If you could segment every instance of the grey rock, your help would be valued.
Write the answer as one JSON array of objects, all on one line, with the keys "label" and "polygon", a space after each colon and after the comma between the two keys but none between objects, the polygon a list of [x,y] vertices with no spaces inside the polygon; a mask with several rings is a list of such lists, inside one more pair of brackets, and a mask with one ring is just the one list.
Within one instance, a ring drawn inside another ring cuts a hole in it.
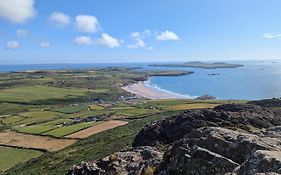
[{"label": "grey rock", "polygon": [[254,153],[244,162],[240,168],[237,173],[239,175],[252,175],[261,173],[268,174],[281,174],[281,152],[279,151],[273,151],[259,150]]}]

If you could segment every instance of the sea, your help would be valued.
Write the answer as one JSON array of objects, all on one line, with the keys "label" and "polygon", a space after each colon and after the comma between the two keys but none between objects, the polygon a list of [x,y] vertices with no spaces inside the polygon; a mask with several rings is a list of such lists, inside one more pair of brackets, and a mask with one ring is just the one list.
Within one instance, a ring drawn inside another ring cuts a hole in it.
[{"label": "sea", "polygon": [[193,74],[182,76],[172,76],[168,77],[164,76],[156,77],[150,77],[146,84],[146,85],[159,91],[163,91],[182,96],[184,98],[195,98],[199,96],[206,95],[214,96],[218,99],[231,100],[231,99],[248,100],[253,100],[271,98],[281,98],[281,61],[267,61],[224,61],[227,63],[232,63],[243,64],[245,67],[233,68],[207,69],[184,67],[154,67],[148,66],[154,63],[120,63],[76,64],[37,64],[15,65],[0,65],[0,72],[5,73],[15,71],[38,70],[72,69],[82,69],[112,67],[136,67],[140,68],[139,71],[152,70],[178,70],[193,71]]}]

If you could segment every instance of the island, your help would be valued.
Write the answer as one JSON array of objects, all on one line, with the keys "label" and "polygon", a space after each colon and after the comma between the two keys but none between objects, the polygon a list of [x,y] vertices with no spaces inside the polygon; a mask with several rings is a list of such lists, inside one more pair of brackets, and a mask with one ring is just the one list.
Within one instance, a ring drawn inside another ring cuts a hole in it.
[{"label": "island", "polygon": [[198,68],[209,69],[226,68],[234,68],[243,67],[243,65],[239,64],[233,64],[221,62],[207,63],[199,61],[190,61],[192,62],[180,63],[162,64],[152,64],[148,66],[161,67],[187,67]]}]

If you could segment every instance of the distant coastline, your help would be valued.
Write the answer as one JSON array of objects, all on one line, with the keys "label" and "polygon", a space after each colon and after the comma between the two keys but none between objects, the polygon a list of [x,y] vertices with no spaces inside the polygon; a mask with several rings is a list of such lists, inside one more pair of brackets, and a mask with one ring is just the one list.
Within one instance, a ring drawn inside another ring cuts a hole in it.
[{"label": "distant coastline", "polygon": [[238,64],[234,64],[226,63],[222,62],[208,63],[197,61],[194,61],[190,62],[183,63],[171,64],[152,64],[148,66],[159,67],[185,67],[198,68],[209,69],[226,68],[235,68],[242,67],[245,65]]}]

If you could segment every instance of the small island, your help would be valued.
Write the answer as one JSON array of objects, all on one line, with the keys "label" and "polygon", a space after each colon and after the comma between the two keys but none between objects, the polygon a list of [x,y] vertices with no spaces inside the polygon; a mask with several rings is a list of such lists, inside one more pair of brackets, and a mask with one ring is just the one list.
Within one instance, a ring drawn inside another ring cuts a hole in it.
[{"label": "small island", "polygon": [[222,62],[208,63],[197,61],[194,61],[190,62],[183,63],[167,64],[153,64],[148,66],[163,67],[187,67],[198,68],[209,69],[226,68],[234,68],[243,67],[243,65],[239,64],[234,64],[226,63]]}]

